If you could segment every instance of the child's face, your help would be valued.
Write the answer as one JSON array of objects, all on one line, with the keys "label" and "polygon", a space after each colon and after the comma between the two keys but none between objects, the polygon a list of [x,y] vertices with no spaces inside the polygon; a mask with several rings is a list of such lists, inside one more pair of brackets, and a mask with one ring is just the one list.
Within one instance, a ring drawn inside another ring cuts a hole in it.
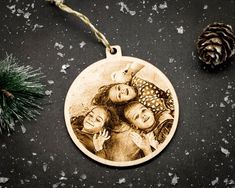
[{"label": "child's face", "polygon": [[137,94],[136,93],[133,87],[130,86],[125,84],[117,84],[110,88],[109,95],[110,100],[113,102],[125,102],[135,98]]},{"label": "child's face", "polygon": [[145,107],[145,106],[140,103],[139,103],[135,105],[134,105],[126,111],[125,112],[125,116],[129,122],[140,129],[146,129],[152,126],[155,122],[155,118],[153,112]]},{"label": "child's face", "polygon": [[99,132],[101,130],[104,125],[106,120],[107,120],[108,116],[107,112],[102,108],[100,107],[96,107],[89,112],[84,119],[83,124],[84,128],[87,132],[92,133],[94,134]]}]

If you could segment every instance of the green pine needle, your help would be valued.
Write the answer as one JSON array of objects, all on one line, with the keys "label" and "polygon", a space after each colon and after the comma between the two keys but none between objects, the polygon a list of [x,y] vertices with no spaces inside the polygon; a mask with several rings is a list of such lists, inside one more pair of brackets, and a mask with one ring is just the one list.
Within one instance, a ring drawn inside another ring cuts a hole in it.
[{"label": "green pine needle", "polygon": [[29,120],[34,119],[39,114],[38,110],[42,109],[37,100],[44,96],[44,85],[40,84],[40,79],[44,77],[40,70],[40,69],[35,70],[30,66],[20,66],[17,60],[10,55],[5,59],[0,62],[0,133],[5,132],[11,133],[10,132],[14,131],[16,123],[18,122],[22,124],[24,119],[28,119]]}]

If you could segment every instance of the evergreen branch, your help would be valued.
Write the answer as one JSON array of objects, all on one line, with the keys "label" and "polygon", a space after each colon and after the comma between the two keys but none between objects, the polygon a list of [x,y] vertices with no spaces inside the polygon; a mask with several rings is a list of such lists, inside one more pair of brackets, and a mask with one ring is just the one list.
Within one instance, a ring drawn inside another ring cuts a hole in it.
[{"label": "evergreen branch", "polygon": [[10,55],[5,58],[7,59],[0,61],[0,133],[5,132],[11,133],[10,132],[14,131],[16,123],[20,123],[23,124],[23,120],[25,119],[29,120],[34,119],[39,114],[38,110],[42,109],[39,103],[38,99],[41,99],[44,95],[44,85],[41,84],[40,81],[44,76],[40,71],[40,69],[33,70],[32,66],[20,66],[17,60]]}]

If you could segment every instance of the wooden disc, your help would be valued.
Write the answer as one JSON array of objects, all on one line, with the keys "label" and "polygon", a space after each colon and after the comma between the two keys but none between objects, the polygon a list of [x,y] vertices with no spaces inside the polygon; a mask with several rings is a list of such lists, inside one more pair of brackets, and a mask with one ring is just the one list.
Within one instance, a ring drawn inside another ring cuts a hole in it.
[{"label": "wooden disc", "polygon": [[[112,166],[119,166],[119,167],[136,165],[142,163],[151,159],[160,153],[168,144],[176,131],[179,115],[179,106],[177,96],[173,87],[169,80],[161,71],[151,64],[143,60],[132,57],[122,56],[120,46],[112,46],[117,50],[115,54],[111,54],[106,51],[107,58],[99,61],[89,66],[79,74],[72,84],[66,97],[64,113],[67,129],[73,141],[76,145],[84,154],[101,163]],[[165,155],[170,154],[166,152]]]}]

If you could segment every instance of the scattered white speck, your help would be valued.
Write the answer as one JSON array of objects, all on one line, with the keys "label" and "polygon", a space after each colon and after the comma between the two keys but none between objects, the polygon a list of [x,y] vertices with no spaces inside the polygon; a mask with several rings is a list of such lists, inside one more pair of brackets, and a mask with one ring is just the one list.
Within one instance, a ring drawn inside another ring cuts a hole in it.
[{"label": "scattered white speck", "polygon": [[172,185],[176,185],[178,182],[179,177],[175,174],[172,179],[171,182]]},{"label": "scattered white speck", "polygon": [[63,176],[65,176],[65,172],[63,171],[61,171],[60,175]]},{"label": "scattered white speck", "polygon": [[54,48],[58,49],[56,50],[60,49],[60,50],[64,48],[64,47],[65,46],[60,43],[56,42],[54,45]]},{"label": "scattered white speck", "polygon": [[2,144],[1,147],[1,148],[6,149],[7,148],[6,144]]},{"label": "scattered white speck", "polygon": [[159,5],[159,8],[162,9],[166,9],[167,7],[167,2],[165,0],[164,3]]},{"label": "scattered white speck", "polygon": [[178,33],[181,34],[185,33],[184,32],[184,30],[183,26],[179,26],[181,27],[176,28]]},{"label": "scattered white speck", "polygon": [[69,58],[68,61],[74,61],[74,58]]},{"label": "scattered white speck", "polygon": [[226,144],[230,143],[224,138],[221,140]]},{"label": "scattered white speck", "polygon": [[231,103],[231,99],[230,101],[229,96],[225,96],[227,97],[224,97],[224,101],[228,104]]},{"label": "scattered white speck", "polygon": [[204,5],[203,9],[205,10],[208,9],[208,5]]},{"label": "scattered white speck", "polygon": [[64,57],[66,55],[60,52],[57,52],[57,55],[61,57]]},{"label": "scattered white speck", "polygon": [[66,177],[60,177],[59,180],[68,180],[68,178]]},{"label": "scattered white speck", "polygon": [[35,142],[35,139],[33,138],[30,139],[31,142]]},{"label": "scattered white speck", "polygon": [[36,153],[32,153],[33,156],[36,156],[38,154]]},{"label": "scattered white speck", "polygon": [[169,177],[170,176],[174,175],[172,173],[168,173]]},{"label": "scattered white speck", "polygon": [[29,19],[29,18],[31,14],[32,13],[27,12],[25,14],[24,12],[24,17],[25,19]]},{"label": "scattered white speck", "polygon": [[54,81],[52,80],[48,80],[48,84],[52,85],[53,83],[54,85]]},{"label": "scattered white speck", "polygon": [[78,174],[78,171],[76,167],[73,173],[74,175]]},{"label": "scattered white speck", "polygon": [[118,182],[116,183],[121,184],[122,184],[126,183],[126,179],[124,178],[119,178]]},{"label": "scattered white speck", "polygon": [[37,179],[37,177],[34,173],[32,176],[32,179]]},{"label": "scattered white speck", "polygon": [[34,31],[38,28],[43,28],[44,26],[43,25],[35,24],[34,25],[32,31]]},{"label": "scattered white speck", "polygon": [[21,128],[23,135],[26,131],[26,128],[22,125],[21,124]]},{"label": "scattered white speck", "polygon": [[170,56],[169,61],[170,65],[171,63],[175,62],[175,59],[171,57]]},{"label": "scattered white speck", "polygon": [[221,102],[220,105],[221,108],[225,107],[224,103]]},{"label": "scattered white speck", "polygon": [[44,161],[43,166],[43,171],[46,172],[47,170],[47,166],[48,166]]},{"label": "scattered white speck", "polygon": [[158,9],[157,4],[156,3],[152,8],[152,10],[156,12],[157,14],[158,12],[157,8]]},{"label": "scattered white speck", "polygon": [[0,183],[5,183],[10,180],[8,179],[10,178],[5,177],[0,177]]},{"label": "scattered white speck", "polygon": [[80,48],[83,48],[86,44],[83,40],[80,44],[79,42]]},{"label": "scattered white speck", "polygon": [[105,9],[108,10],[109,8],[108,4],[107,6],[106,4]]},{"label": "scattered white speck", "polygon": [[211,181],[212,186],[216,185],[218,183],[219,179],[217,176],[216,179]]},{"label": "scattered white speck", "polygon": [[202,140],[200,141],[204,143],[205,141],[205,139],[200,139]]},{"label": "scattered white speck", "polygon": [[60,71],[61,72],[65,74],[67,74],[66,69],[67,69],[71,66],[69,64],[65,64],[63,65],[62,66],[62,67]]},{"label": "scattered white speck", "polygon": [[149,17],[147,21],[150,23],[153,23],[153,21],[152,17]]},{"label": "scattered white speck", "polygon": [[83,174],[79,177],[83,180],[87,179],[87,175],[85,174]]},{"label": "scattered white speck", "polygon": [[222,147],[221,148],[221,152],[225,154],[227,158],[230,154],[229,150]]},{"label": "scattered white speck", "polygon": [[52,92],[52,90],[46,90],[45,93],[47,96],[51,96]]},{"label": "scattered white speck", "polygon": [[13,6],[7,6],[8,9],[12,11],[11,12],[13,15],[16,11],[16,5],[11,5]]},{"label": "scattered white speck", "polygon": [[136,13],[136,11],[134,11],[130,10],[124,2],[120,2],[117,4],[121,6],[120,11],[124,13],[128,13],[132,16],[134,16]]},{"label": "scattered white speck", "polygon": [[186,149],[185,151],[185,155],[189,155],[189,153]]},{"label": "scattered white speck", "polygon": [[53,183],[52,188],[57,188],[61,183],[62,182],[58,182],[54,184]]},{"label": "scattered white speck", "polygon": [[227,177],[224,181],[224,182],[226,186],[229,185],[234,185],[235,184],[234,180],[230,179],[232,180],[228,180],[228,179]]},{"label": "scattered white speck", "polygon": [[231,106],[232,110],[233,109],[235,108],[235,104],[234,102]]},{"label": "scattered white speck", "polygon": [[27,161],[28,165],[31,166],[32,165],[32,161]]}]

